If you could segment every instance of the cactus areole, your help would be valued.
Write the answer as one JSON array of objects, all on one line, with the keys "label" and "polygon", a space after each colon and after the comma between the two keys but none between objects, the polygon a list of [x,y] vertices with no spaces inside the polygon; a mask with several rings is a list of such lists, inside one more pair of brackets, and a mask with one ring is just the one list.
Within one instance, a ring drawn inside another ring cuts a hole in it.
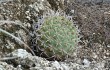
[{"label": "cactus areole", "polygon": [[74,48],[75,47],[77,46],[78,35],[77,30],[74,25],[73,25],[71,21],[70,21],[66,18],[63,16],[53,16],[55,17],[51,17],[45,18],[45,20],[41,27],[37,30],[36,31],[38,35],[37,34],[37,39],[36,41],[37,45],[36,49],[41,51],[40,55],[42,56],[46,55],[44,56],[48,59],[57,60],[64,60],[68,55],[72,55]]}]

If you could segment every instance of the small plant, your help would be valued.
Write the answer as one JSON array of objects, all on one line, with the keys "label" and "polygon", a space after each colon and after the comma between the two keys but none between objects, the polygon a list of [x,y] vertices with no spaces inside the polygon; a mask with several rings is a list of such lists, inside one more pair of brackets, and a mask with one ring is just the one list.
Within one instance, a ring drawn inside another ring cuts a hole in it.
[{"label": "small plant", "polygon": [[56,60],[60,60],[64,59],[67,55],[71,55],[73,52],[75,46],[77,46],[78,35],[77,30],[75,27],[76,26],[73,26],[72,22],[67,19],[63,16],[52,16],[54,17],[49,17],[45,19],[44,23],[42,25],[37,31],[38,35],[37,39],[36,43],[37,41],[37,49],[38,49],[43,52],[44,55],[45,53],[46,57],[50,58],[52,57],[56,59]]}]

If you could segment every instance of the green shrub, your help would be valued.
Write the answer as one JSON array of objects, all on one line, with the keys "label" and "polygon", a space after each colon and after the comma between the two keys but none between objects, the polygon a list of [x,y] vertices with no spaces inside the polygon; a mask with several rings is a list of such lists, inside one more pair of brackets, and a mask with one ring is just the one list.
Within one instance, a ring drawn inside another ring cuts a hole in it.
[{"label": "green shrub", "polygon": [[38,40],[37,38],[37,43],[39,47],[36,48],[41,48],[39,49],[43,51],[43,53],[44,53],[49,57],[55,57],[56,59],[60,59],[60,60],[64,59],[67,55],[71,55],[73,52],[75,46],[77,46],[78,37],[77,28],[76,30],[75,26],[73,26],[72,22],[68,20],[68,19],[63,16],[53,16],[55,17],[50,17],[46,18],[44,22],[41,27],[41,28],[38,29],[37,32],[40,36]]}]

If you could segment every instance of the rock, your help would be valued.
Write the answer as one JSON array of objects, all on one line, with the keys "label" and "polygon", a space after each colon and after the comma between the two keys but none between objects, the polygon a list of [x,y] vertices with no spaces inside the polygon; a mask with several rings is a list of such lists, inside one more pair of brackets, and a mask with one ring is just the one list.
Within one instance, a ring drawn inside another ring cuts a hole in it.
[{"label": "rock", "polygon": [[108,48],[110,48],[110,45],[107,45]]},{"label": "rock", "polygon": [[19,65],[17,67],[18,70],[22,70],[21,66],[22,67],[23,66]]},{"label": "rock", "polygon": [[5,69],[1,64],[0,66],[0,70],[5,70]]},{"label": "rock", "polygon": [[96,59],[98,57],[96,53],[93,53],[92,57]]},{"label": "rock", "polygon": [[28,57],[28,55],[33,56],[30,54],[25,50],[21,49],[18,49],[16,50],[11,53],[13,55],[11,56],[22,58],[20,59],[24,59]]},{"label": "rock", "polygon": [[64,70],[70,70],[70,68],[66,65],[62,63],[61,65],[63,69]]},{"label": "rock", "polygon": [[83,63],[86,67],[89,67],[91,62],[87,59],[85,59],[84,58]]},{"label": "rock", "polygon": [[53,68],[51,67],[45,67],[45,70],[53,70]]},{"label": "rock", "polygon": [[[35,60],[34,56],[32,56],[30,52],[29,54],[26,50],[22,49],[18,49],[14,51],[13,52],[8,54],[8,56],[13,57],[18,57],[18,59],[14,59],[13,61],[15,64],[19,64],[21,68],[23,65],[24,65],[28,67],[32,67],[35,63],[33,62],[35,62],[34,58]],[[18,67],[19,67],[19,66],[18,65]]]},{"label": "rock", "polygon": [[63,70],[63,69],[59,63],[60,62],[56,61],[52,63],[52,66],[56,68],[56,70]]},{"label": "rock", "polygon": [[69,11],[73,14],[74,14],[74,10]]},{"label": "rock", "polygon": [[0,62],[0,70],[18,70],[11,65],[9,65],[5,62]]}]

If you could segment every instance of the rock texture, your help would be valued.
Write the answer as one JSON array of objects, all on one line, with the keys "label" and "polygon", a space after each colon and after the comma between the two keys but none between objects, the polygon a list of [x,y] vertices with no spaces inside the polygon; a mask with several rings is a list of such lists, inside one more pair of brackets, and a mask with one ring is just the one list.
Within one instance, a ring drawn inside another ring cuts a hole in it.
[{"label": "rock texture", "polygon": [[[75,62],[69,62],[67,61],[63,62],[53,61],[49,61],[43,58],[37,56],[33,56],[29,53],[25,51],[27,50],[19,49],[18,49],[14,51],[13,52],[8,54],[8,57],[20,57],[17,59],[12,59],[12,61],[10,59],[10,63],[11,62],[13,62],[15,63],[12,65],[10,64],[6,64],[8,63],[9,63],[7,60],[7,63],[6,62],[0,62],[0,70],[25,70],[23,69],[32,70],[104,70],[108,69],[104,67],[107,62],[103,61],[99,62],[93,61],[92,62],[87,59],[85,59],[81,61],[79,62],[81,63],[77,63],[77,61]],[[15,65],[14,64],[16,64],[17,64],[16,68]]]},{"label": "rock texture", "polygon": [[76,0],[76,2],[83,3],[110,3],[110,0]]}]

